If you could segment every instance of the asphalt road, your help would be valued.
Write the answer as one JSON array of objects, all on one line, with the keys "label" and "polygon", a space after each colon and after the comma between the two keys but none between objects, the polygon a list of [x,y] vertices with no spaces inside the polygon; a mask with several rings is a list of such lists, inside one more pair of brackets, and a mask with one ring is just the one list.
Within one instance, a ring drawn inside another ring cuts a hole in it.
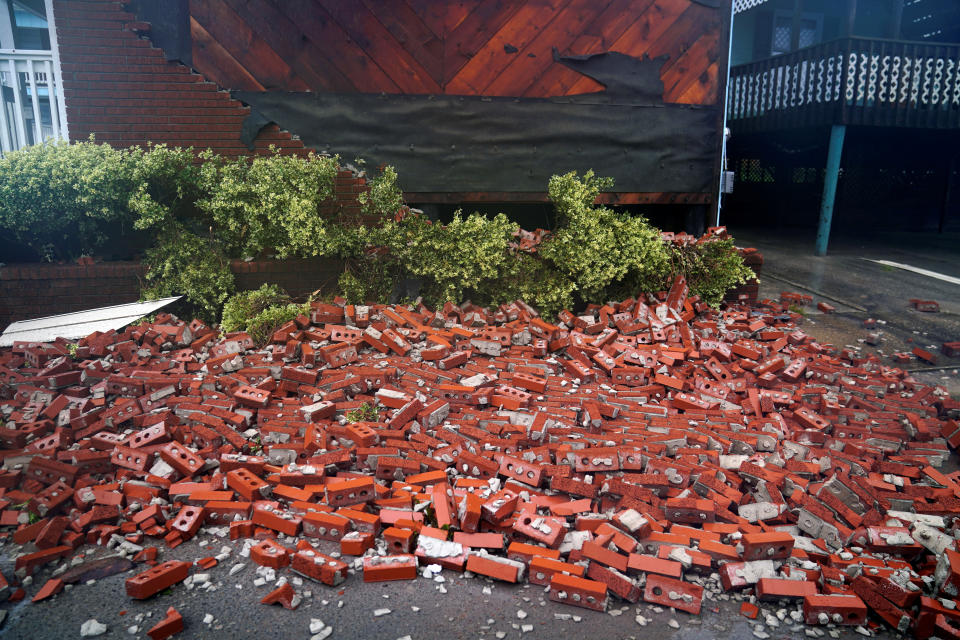
[{"label": "asphalt road", "polygon": [[[953,397],[960,398],[960,357],[948,358],[939,351],[943,342],[960,340],[960,285],[873,261],[882,260],[909,265],[960,280],[960,234],[891,233],[832,238],[827,257],[813,256],[814,232],[771,232],[751,229],[731,229],[739,246],[756,246],[766,257],[761,272],[760,298],[779,299],[780,292],[788,291],[811,294],[815,302],[802,311],[807,316],[803,329],[823,342],[860,348],[864,354],[874,353],[882,356],[886,364],[916,371],[916,377],[925,383],[943,385]],[[937,356],[936,371],[920,371],[934,366],[918,361],[898,366],[890,356],[898,352],[911,352],[917,346]],[[878,319],[877,329],[882,332],[882,343],[873,347],[863,342],[869,330],[862,325],[866,318]],[[939,302],[940,312],[932,313],[916,311],[909,303],[910,298]],[[825,315],[816,309],[816,302],[833,304],[837,312]]]},{"label": "asphalt road", "polygon": [[[542,587],[534,585],[511,585],[443,570],[444,583],[424,579],[365,584],[359,572],[337,588],[306,580],[296,589],[312,592],[295,611],[258,603],[272,586],[253,586],[256,564],[238,556],[239,544],[232,556],[208,572],[215,589],[188,588],[181,584],[141,602],[126,597],[123,580],[142,570],[144,566],[88,584],[79,584],[46,601],[34,604],[28,600],[1,605],[8,614],[0,633],[0,638],[31,640],[79,638],[81,623],[92,617],[109,628],[101,638],[146,638],[146,630],[165,616],[167,608],[174,605],[184,617],[185,629],[178,637],[219,639],[310,638],[310,619],[317,618],[334,629],[330,639],[396,640],[408,636],[413,640],[441,640],[513,638],[545,639],[568,637],[599,639],[650,638],[694,640],[754,638],[754,627],[761,628],[773,638],[798,638],[804,629],[788,618],[776,629],[738,615],[740,603],[720,593],[721,600],[705,599],[701,616],[661,609],[642,602],[638,605],[617,602],[610,612],[602,613],[550,602]],[[219,553],[222,545],[234,545],[203,534],[173,550],[162,550],[161,559],[191,560]],[[31,596],[51,574],[51,566],[39,572],[27,590]],[[5,546],[0,562],[4,574],[10,576],[13,545]],[[763,606],[761,616],[775,615],[780,606]],[[246,567],[231,577],[229,568],[242,561]],[[638,612],[650,621],[643,627],[635,621]],[[335,551],[334,543],[320,543],[321,551]],[[862,638],[847,628],[841,637]],[[106,555],[109,551],[99,548],[91,557]],[[377,609],[390,609],[390,613],[375,617]],[[202,622],[207,613],[214,617],[209,625]],[[133,635],[127,631],[132,625],[139,628]],[[295,576],[287,570],[277,575]]]}]

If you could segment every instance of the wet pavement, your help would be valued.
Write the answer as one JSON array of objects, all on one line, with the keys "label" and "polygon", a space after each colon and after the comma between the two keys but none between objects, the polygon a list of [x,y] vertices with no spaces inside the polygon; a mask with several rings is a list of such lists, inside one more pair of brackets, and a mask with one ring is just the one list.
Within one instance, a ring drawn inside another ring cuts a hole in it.
[{"label": "wet pavement", "polygon": [[[814,234],[813,230],[790,232],[731,228],[731,233],[739,246],[756,247],[766,259],[760,274],[760,298],[779,299],[780,293],[786,291],[812,295],[814,303],[801,311],[806,317],[804,329],[819,340],[841,347],[857,347],[865,354],[880,354],[885,364],[909,370],[924,383],[942,385],[954,397],[960,398],[960,357],[949,358],[941,353],[941,343],[960,340],[960,234],[904,233],[878,233],[857,237],[841,236],[832,238],[826,257],[813,256]],[[933,365],[915,359],[907,364],[896,364],[891,356],[895,353],[912,351],[916,346],[934,354],[938,361]],[[940,311],[935,313],[916,311],[909,302],[910,298],[938,301]],[[957,281],[951,282],[881,263],[877,260],[907,265],[940,274]],[[882,332],[880,345],[872,346],[865,343],[867,333]],[[824,314],[815,307],[819,301],[835,306],[836,312]],[[875,329],[865,329],[864,323],[869,317],[879,321]]]}]

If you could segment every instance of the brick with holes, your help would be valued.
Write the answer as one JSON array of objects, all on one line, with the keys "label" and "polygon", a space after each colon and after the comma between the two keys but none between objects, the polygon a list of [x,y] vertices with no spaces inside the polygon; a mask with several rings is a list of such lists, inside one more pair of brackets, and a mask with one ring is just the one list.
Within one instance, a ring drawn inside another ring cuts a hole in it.
[{"label": "brick with holes", "polygon": [[162,446],[158,451],[160,457],[178,472],[187,477],[194,475],[204,466],[204,462],[202,458],[182,444],[178,442],[171,442]]},{"label": "brick with holes", "polygon": [[564,519],[547,516],[542,516],[535,513],[522,513],[517,516],[512,528],[513,531],[545,545],[550,548],[556,548],[563,539],[567,531]]},{"label": "brick with holes", "polygon": [[228,525],[233,522],[239,520],[244,520],[249,519],[252,503],[247,501],[241,501],[229,500],[227,501],[212,501],[206,502],[203,506],[205,513],[204,524],[219,525]]},{"label": "brick with holes", "polygon": [[328,555],[319,552],[308,545],[293,554],[291,562],[291,570],[295,573],[330,586],[337,586],[346,580],[349,568],[347,564]]},{"label": "brick with holes", "polygon": [[715,503],[711,500],[690,498],[669,498],[663,507],[665,516],[668,521],[675,523],[687,523],[692,524],[716,521]]},{"label": "brick with holes", "polygon": [[368,556],[363,559],[363,582],[375,582],[399,580],[411,580],[417,578],[418,559],[413,555],[407,554],[395,554],[397,555],[374,556]]},{"label": "brick with holes", "polygon": [[397,527],[388,527],[382,531],[381,535],[386,543],[388,549],[391,553],[404,554],[412,553],[414,545],[415,532],[411,530]]},{"label": "brick with holes", "polygon": [[244,405],[255,408],[266,408],[270,401],[270,393],[271,392],[248,385],[241,385],[233,390],[232,395],[239,402]]},{"label": "brick with holes", "polygon": [[319,353],[331,368],[338,368],[357,361],[358,357],[356,345],[346,342],[328,345],[320,348]]},{"label": "brick with holes", "polygon": [[498,523],[502,521],[512,514],[516,509],[519,498],[518,494],[509,490],[502,490],[488,498],[482,505],[481,513],[483,519],[493,523]]},{"label": "brick with holes", "polygon": [[342,515],[332,513],[309,511],[302,516],[301,524],[304,535],[313,538],[317,538],[337,542],[345,535],[354,529],[354,524],[350,519]]},{"label": "brick with holes", "polygon": [[269,503],[262,503],[258,504],[254,504],[252,519],[255,525],[260,525],[281,533],[292,536],[296,536],[299,532],[302,520],[302,517],[294,513],[288,512]]},{"label": "brick with holes", "polygon": [[778,560],[790,557],[795,541],[793,535],[785,532],[769,532],[765,533],[747,533],[742,536],[743,551],[742,556],[745,561],[762,560]]},{"label": "brick with holes", "polygon": [[643,595],[645,601],[651,603],[684,611],[699,616],[703,595],[703,587],[664,576],[653,574],[648,574]]},{"label": "brick with holes", "polygon": [[620,461],[618,449],[613,448],[600,448],[596,447],[574,452],[570,454],[574,462],[574,470],[580,473],[599,472],[611,472],[620,469]]},{"label": "brick with holes", "polygon": [[248,501],[254,501],[269,497],[271,486],[252,472],[245,468],[232,469],[226,473],[226,482],[227,486]]},{"label": "brick with holes", "polygon": [[250,548],[250,557],[253,562],[258,565],[278,569],[285,567],[290,564],[290,551],[275,541],[268,538],[255,545]]},{"label": "brick with holes", "polygon": [[336,404],[325,400],[321,400],[312,404],[300,407],[298,410],[303,416],[306,421],[315,423],[321,420],[332,418],[336,412]]},{"label": "brick with holes", "polygon": [[557,573],[565,573],[571,576],[578,577],[584,577],[586,570],[582,564],[574,564],[550,558],[535,556],[530,560],[528,568],[529,575],[528,580],[531,584],[535,584],[544,586],[548,586],[553,575]]},{"label": "brick with holes", "polygon": [[499,473],[534,487],[540,486],[543,478],[543,468],[539,465],[516,458],[508,456],[502,456],[500,462]]},{"label": "brick with holes", "polygon": [[127,579],[125,583],[126,594],[130,597],[136,599],[145,599],[173,585],[186,579],[189,573],[190,563],[177,561],[168,561]]},{"label": "brick with holes", "polygon": [[604,583],[555,572],[550,579],[549,588],[549,600],[602,612],[606,610],[608,599],[607,595],[608,587]]},{"label": "brick with holes", "polygon": [[831,595],[808,595],[804,597],[802,612],[807,625],[827,625],[832,624],[848,626],[857,626],[865,624],[867,620],[867,606],[858,596],[851,594],[835,594]]},{"label": "brick with holes", "polygon": [[74,497],[75,493],[73,489],[63,482],[59,481],[50,485],[32,497],[28,504],[28,509],[32,512],[44,517],[51,515],[59,511],[67,509],[69,501]]},{"label": "brick with holes", "polygon": [[151,426],[131,435],[127,440],[127,446],[134,449],[151,445],[161,444],[170,440],[170,435],[169,430],[166,424],[161,422],[161,423]]},{"label": "brick with holes", "polygon": [[375,483],[373,477],[362,477],[338,482],[333,478],[325,487],[325,502],[332,507],[341,507],[370,502],[376,498]]},{"label": "brick with holes", "polygon": [[191,538],[195,535],[203,523],[205,514],[203,507],[189,505],[182,507],[177,514],[168,524],[170,529],[179,532],[184,540]]}]

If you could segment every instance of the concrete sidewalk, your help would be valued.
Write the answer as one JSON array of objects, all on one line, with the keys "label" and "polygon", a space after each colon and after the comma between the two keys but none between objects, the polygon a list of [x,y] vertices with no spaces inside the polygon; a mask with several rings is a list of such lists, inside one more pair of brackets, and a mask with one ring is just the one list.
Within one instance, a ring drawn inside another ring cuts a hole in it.
[{"label": "concrete sidewalk", "polygon": [[[833,237],[826,257],[813,256],[815,231],[782,231],[731,228],[730,232],[739,246],[755,247],[765,256],[760,278],[760,298],[779,299],[781,291],[789,291],[813,295],[814,304],[802,310],[807,317],[804,329],[819,340],[843,347],[857,347],[864,353],[881,355],[885,363],[914,372],[916,377],[926,383],[944,386],[953,397],[960,397],[960,357],[948,358],[941,351],[941,343],[960,340],[960,234],[885,233],[865,234],[859,237]],[[915,359],[904,365],[895,364],[891,356],[895,353],[912,351],[916,346],[935,354],[937,361],[935,366]],[[919,312],[908,303],[913,298],[937,301],[941,310],[937,313]],[[864,338],[872,331],[882,331],[882,342],[876,346],[865,345]],[[939,274],[940,278],[877,262],[879,260],[900,264]],[[835,313],[825,314],[816,309],[817,302],[825,302],[836,308]],[[868,317],[878,320],[877,329],[867,330],[863,323]]]}]

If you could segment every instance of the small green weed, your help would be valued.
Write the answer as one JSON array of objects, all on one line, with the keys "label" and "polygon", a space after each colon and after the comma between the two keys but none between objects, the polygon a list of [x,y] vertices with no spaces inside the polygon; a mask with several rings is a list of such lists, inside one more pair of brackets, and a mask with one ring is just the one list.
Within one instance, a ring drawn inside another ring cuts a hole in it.
[{"label": "small green weed", "polygon": [[345,416],[348,422],[348,423],[363,422],[376,422],[379,416],[379,412],[375,405],[364,402],[361,406],[349,412]]}]

